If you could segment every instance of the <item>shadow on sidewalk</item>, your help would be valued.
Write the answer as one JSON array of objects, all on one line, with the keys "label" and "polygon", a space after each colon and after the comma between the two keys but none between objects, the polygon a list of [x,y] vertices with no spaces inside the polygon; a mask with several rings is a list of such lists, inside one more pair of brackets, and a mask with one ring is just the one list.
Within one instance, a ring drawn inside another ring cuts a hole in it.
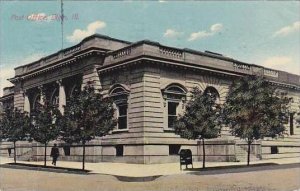
[{"label": "shadow on sidewalk", "polygon": [[1,165],[0,166],[1,168],[5,168],[20,169],[31,170],[44,171],[60,173],[65,173],[82,174],[89,174],[90,171],[89,170],[85,170],[73,168],[69,168],[52,166],[37,165],[33,164],[15,163],[9,163]]},{"label": "shadow on sidewalk", "polygon": [[274,170],[281,169],[294,168],[298,168],[300,167],[300,163],[284,164],[278,165],[280,164],[274,163],[261,163],[259,164],[252,164],[248,166],[246,165],[238,165],[226,166],[206,167],[205,169],[201,168],[185,169],[185,171],[192,171],[187,174],[200,175],[211,175],[218,174],[233,173],[250,172],[255,171]]},{"label": "shadow on sidewalk", "polygon": [[162,176],[162,175],[149,176],[143,177],[134,177],[124,176],[112,175],[115,177],[120,181],[125,182],[146,182],[153,181]]}]

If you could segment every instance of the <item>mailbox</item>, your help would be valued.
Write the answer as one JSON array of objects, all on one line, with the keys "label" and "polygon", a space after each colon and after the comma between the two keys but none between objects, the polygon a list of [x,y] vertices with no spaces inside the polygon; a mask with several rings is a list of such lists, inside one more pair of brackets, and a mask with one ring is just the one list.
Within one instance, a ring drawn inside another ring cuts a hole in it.
[{"label": "mailbox", "polygon": [[180,170],[182,170],[182,165],[185,165],[187,170],[188,166],[188,165],[192,165],[192,169],[193,168],[192,153],[190,149],[181,149],[179,153],[180,155]]}]

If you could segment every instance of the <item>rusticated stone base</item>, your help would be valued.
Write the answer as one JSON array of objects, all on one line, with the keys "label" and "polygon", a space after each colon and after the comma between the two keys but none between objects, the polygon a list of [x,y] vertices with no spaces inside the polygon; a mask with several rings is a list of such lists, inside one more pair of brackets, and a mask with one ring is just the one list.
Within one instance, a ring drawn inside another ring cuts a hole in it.
[{"label": "rusticated stone base", "polygon": [[[153,143],[145,144],[108,144],[106,141],[105,145],[101,145],[101,140],[93,140],[86,145],[86,156],[85,158],[86,162],[113,162],[124,163],[147,164],[153,164],[177,162],[179,161],[179,155],[177,153],[182,149],[190,149],[192,152],[194,161],[201,161],[203,156],[202,142],[198,141],[180,141],[176,145],[176,141],[172,141],[172,144],[157,144]],[[206,140],[205,145],[206,161],[236,161],[236,140],[216,139],[211,140]],[[44,160],[44,145],[37,143],[19,142],[17,145],[17,154],[18,160],[29,161],[39,161]],[[60,154],[59,160],[74,161],[82,161],[82,145],[71,145],[69,149],[64,143],[56,142],[59,148]],[[49,143],[47,147],[47,160],[51,160],[50,156],[51,148],[54,143]],[[9,146],[9,143],[5,143],[5,147]]]}]

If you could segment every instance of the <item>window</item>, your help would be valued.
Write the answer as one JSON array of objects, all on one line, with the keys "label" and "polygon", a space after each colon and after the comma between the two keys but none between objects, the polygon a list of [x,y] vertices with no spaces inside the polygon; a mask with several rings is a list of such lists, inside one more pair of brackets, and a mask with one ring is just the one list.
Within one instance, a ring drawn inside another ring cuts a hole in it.
[{"label": "window", "polygon": [[126,88],[121,85],[118,84],[118,85],[113,86],[112,90],[110,92],[110,96],[112,97],[117,108],[118,125],[117,126],[118,129],[127,129],[127,116],[128,104],[127,104],[129,92]]},{"label": "window", "polygon": [[271,154],[278,154],[279,153],[278,148],[277,146],[271,146]]},{"label": "window", "polygon": [[124,146],[122,145],[116,145],[116,156],[123,156]]},{"label": "window", "polygon": [[205,89],[204,94],[205,94],[209,95],[214,98],[215,102],[215,104],[220,104],[220,97],[219,93],[216,88],[212,87],[213,86],[209,86]]},{"label": "window", "polygon": [[59,103],[59,94],[58,89],[55,89],[51,97],[51,104],[54,105],[58,105]]},{"label": "window", "polygon": [[70,156],[70,146],[69,145],[65,145],[64,147],[63,145],[63,148],[65,156]]},{"label": "window", "polygon": [[186,92],[185,88],[181,87],[181,85],[177,84],[171,84],[164,89],[162,90],[164,101],[164,106],[166,107],[167,111],[166,111],[168,116],[167,127],[169,129],[173,129],[174,127],[174,123],[176,120],[179,112],[179,108],[184,106],[184,103],[186,99]]},{"label": "window", "polygon": [[42,104],[41,101],[41,97],[39,93],[38,95],[36,95],[33,101],[32,107],[31,111],[34,112],[36,112],[40,110]]},{"label": "window", "polygon": [[118,108],[118,129],[127,129],[127,104],[125,105],[119,105]]},{"label": "window", "polygon": [[177,108],[179,104],[178,102],[168,102],[168,127],[170,128],[174,128],[174,122],[176,121],[177,117]]},{"label": "window", "polygon": [[178,155],[180,150],[180,147],[182,146],[175,144],[173,145],[169,145],[169,155]]}]

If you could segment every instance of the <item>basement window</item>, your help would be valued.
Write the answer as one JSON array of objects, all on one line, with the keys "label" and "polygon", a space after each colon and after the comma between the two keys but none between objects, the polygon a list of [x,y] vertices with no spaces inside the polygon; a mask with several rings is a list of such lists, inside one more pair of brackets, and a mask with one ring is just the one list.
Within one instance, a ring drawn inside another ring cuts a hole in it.
[{"label": "basement window", "polygon": [[278,148],[277,146],[271,146],[271,154],[278,154],[279,153]]},{"label": "basement window", "polygon": [[70,156],[70,146],[63,146],[63,149],[65,156]]},{"label": "basement window", "polygon": [[173,144],[175,145],[169,145],[169,155],[178,155],[180,150],[181,145]]},{"label": "basement window", "polygon": [[123,156],[124,146],[122,145],[116,145],[116,156]]}]

